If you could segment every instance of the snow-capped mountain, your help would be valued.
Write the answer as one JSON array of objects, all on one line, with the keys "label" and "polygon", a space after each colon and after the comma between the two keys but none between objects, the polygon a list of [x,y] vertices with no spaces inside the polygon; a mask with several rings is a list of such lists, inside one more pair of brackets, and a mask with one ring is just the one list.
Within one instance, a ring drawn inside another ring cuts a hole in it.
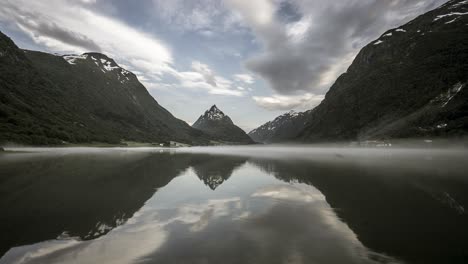
[{"label": "snow-capped mountain", "polygon": [[200,116],[200,117],[196,122],[194,125],[195,127],[195,124],[206,121],[220,121],[230,123],[232,124],[233,123],[231,119],[227,116],[215,105],[213,105],[209,110],[205,111],[204,115]]},{"label": "snow-capped mountain", "polygon": [[90,62],[99,70],[103,73],[108,73],[113,74],[117,77],[118,81],[123,84],[127,82],[131,81],[131,79],[137,79],[135,75],[129,71],[119,66],[114,60],[103,54],[94,52],[92,53],[86,53],[79,55],[73,55],[75,54],[61,56],[71,65],[76,65],[80,63]]},{"label": "snow-capped mountain", "polygon": [[201,130],[209,134],[218,140],[228,143],[253,143],[252,139],[240,128],[235,125],[232,121],[230,117],[226,115],[215,105],[214,105],[209,109],[202,115],[199,118],[192,126],[193,127]]},{"label": "snow-capped mountain", "polygon": [[291,138],[297,135],[298,132],[303,128],[304,122],[304,112],[296,112],[292,110],[288,112],[275,118],[274,120],[270,121],[251,131],[248,134],[254,141],[264,143],[270,143],[277,142]]}]

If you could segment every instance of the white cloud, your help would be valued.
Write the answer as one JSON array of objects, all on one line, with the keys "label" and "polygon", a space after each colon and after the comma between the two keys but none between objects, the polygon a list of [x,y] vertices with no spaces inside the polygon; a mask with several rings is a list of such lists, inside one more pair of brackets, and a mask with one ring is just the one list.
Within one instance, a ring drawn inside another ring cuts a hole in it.
[{"label": "white cloud", "polygon": [[79,0],[82,2],[88,4],[92,4],[96,3],[96,0]]},{"label": "white cloud", "polygon": [[291,23],[286,25],[286,32],[287,36],[291,39],[292,42],[296,42],[296,43],[304,40],[308,31],[311,26],[312,21],[310,17],[309,18],[308,16],[296,22]]},{"label": "white cloud", "polygon": [[241,14],[249,23],[261,26],[270,24],[273,20],[275,11],[276,9],[274,4],[269,0],[226,0],[227,4],[235,10],[239,11]]},{"label": "white cloud", "polygon": [[271,96],[264,97],[256,96],[251,97],[255,102],[259,106],[269,110],[289,110],[293,109],[300,110],[306,110],[311,109],[319,104],[323,100],[324,96],[322,95],[315,95],[311,93],[308,93],[300,95],[294,95],[288,96],[275,94]]},{"label": "white cloud", "polygon": [[[118,20],[95,12],[89,9],[89,4],[94,2],[90,0],[77,1],[73,4],[65,0],[53,0],[47,1],[7,0],[0,7],[0,20],[16,24],[20,30],[26,33],[37,43],[44,46],[52,52],[65,53],[80,53],[88,51],[100,51],[113,58],[128,69],[136,73],[139,79],[150,89],[172,89],[180,87],[203,90],[210,94],[237,96],[242,96],[246,93],[236,88],[230,80],[215,74],[208,65],[195,61],[191,65],[192,71],[179,71],[174,65],[174,61],[170,47],[161,40],[144,32],[137,30]],[[195,10],[190,18],[186,22],[197,27],[203,27],[211,23],[209,14],[217,11],[209,8],[203,9],[199,6],[199,11]],[[166,9],[161,11],[168,13],[177,13],[179,6],[184,4],[179,1],[172,2],[163,1]],[[174,76],[179,83],[162,83],[163,76]]]},{"label": "white cloud", "polygon": [[192,62],[192,69],[201,74],[207,83],[215,87],[217,86],[216,79],[216,77],[213,72],[209,67],[209,66],[200,62],[196,61]]},{"label": "white cloud", "polygon": [[204,90],[210,94],[221,95],[240,96],[244,96],[245,92],[236,88],[233,83],[233,82],[223,77],[216,74],[209,66],[198,61],[193,61],[190,68],[194,71],[186,71],[182,72],[172,71],[171,74],[179,81],[179,85],[184,88],[194,89],[199,90]]},{"label": "white cloud", "polygon": [[174,30],[182,32],[196,32],[207,37],[211,37],[217,32],[223,32],[234,29],[241,21],[239,16],[233,14],[225,6],[224,1],[214,0],[191,1],[181,0],[173,0],[169,1],[165,0],[152,0],[155,9],[158,14],[157,18],[160,22]]},{"label": "white cloud", "polygon": [[[118,61],[123,61],[133,68],[139,69],[144,73],[149,71],[161,74],[171,67],[173,60],[169,47],[160,40],[143,32],[137,30],[117,20],[94,12],[79,3],[73,4],[68,1],[53,0],[47,1],[5,0],[0,9],[0,20],[13,22],[22,30],[31,36],[36,43],[43,45],[55,52],[79,52],[89,51],[90,43],[94,43],[100,50]],[[89,40],[88,42],[78,40]]]},{"label": "white cloud", "polygon": [[249,74],[235,74],[234,77],[235,80],[241,82],[245,83],[246,84],[253,84],[255,81],[253,76]]}]

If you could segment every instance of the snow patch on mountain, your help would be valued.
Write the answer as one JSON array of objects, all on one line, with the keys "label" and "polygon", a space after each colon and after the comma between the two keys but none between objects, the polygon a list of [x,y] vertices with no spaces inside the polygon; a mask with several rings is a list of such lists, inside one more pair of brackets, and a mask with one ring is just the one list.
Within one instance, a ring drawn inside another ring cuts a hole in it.
[{"label": "snow patch on mountain", "polygon": [[450,88],[445,92],[444,92],[431,101],[431,103],[440,103],[441,107],[445,107],[452,99],[454,97],[464,88],[465,84],[463,84],[459,82]]},{"label": "snow patch on mountain", "polygon": [[72,65],[76,65],[79,60],[85,61],[91,59],[90,61],[99,68],[102,73],[106,73],[111,72],[115,73],[118,80],[123,84],[129,81],[132,74],[128,71],[119,66],[116,62],[106,56],[102,54],[96,53],[84,53],[86,54],[79,55],[71,54],[62,56],[63,59]]},{"label": "snow patch on mountain", "polygon": [[302,117],[305,114],[302,112],[296,112],[292,110],[288,112],[281,115],[277,117],[273,120],[268,122],[253,130],[248,133],[253,139],[262,142],[267,142],[275,136],[278,130],[281,130],[287,127],[293,129],[291,126],[297,119]]},{"label": "snow patch on mountain", "polygon": [[465,13],[459,12],[454,12],[446,14],[442,15],[439,15],[433,20],[434,22],[446,17],[457,16],[459,16],[468,15],[468,12],[463,12]]},{"label": "snow patch on mountain", "polygon": [[450,7],[448,8],[451,9],[456,8],[462,5],[464,5],[468,4],[468,0],[464,0],[466,1],[462,1],[453,5]]},{"label": "snow patch on mountain", "polygon": [[88,56],[87,54],[78,55],[72,54],[68,55],[65,55],[63,56],[64,60],[68,62],[69,64],[74,65],[76,64],[76,60],[85,60],[89,57]]},{"label": "snow patch on mountain", "polygon": [[218,109],[216,105],[213,105],[210,109],[205,112],[204,117],[211,120],[220,120],[224,118],[225,116],[225,115],[222,111]]}]

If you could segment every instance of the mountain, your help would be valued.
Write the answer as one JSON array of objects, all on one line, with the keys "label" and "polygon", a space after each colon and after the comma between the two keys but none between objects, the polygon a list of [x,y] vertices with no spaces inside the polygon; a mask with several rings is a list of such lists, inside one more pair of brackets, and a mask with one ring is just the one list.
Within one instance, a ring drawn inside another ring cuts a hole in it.
[{"label": "mountain", "polygon": [[278,142],[292,138],[298,135],[299,132],[303,129],[304,121],[304,117],[306,116],[306,112],[296,112],[292,110],[291,111],[277,117],[272,121],[270,121],[251,131],[248,134],[254,141],[262,143],[271,143]]},{"label": "mountain", "polygon": [[225,143],[236,143],[249,144],[254,143],[252,139],[240,128],[235,125],[230,118],[214,105],[202,115],[198,119],[192,126],[197,129],[201,130],[212,136],[215,140],[221,141]]},{"label": "mountain", "polygon": [[30,144],[50,144],[99,142],[116,143],[123,141],[156,142],[165,142],[172,140],[195,144],[207,144],[209,136],[178,119],[157,103],[133,73],[122,68],[112,59],[101,53],[85,53],[81,55],[70,55],[60,56],[34,51],[21,50],[7,36],[0,32],[0,114],[0,142],[12,142]]},{"label": "mountain", "polygon": [[467,135],[468,129],[468,91],[467,87],[468,77],[468,1],[453,0],[432,11],[422,15],[402,26],[389,30],[361,50],[347,71],[338,78],[327,93],[320,105],[305,114],[303,129],[290,140],[306,142],[424,137],[446,137]]}]

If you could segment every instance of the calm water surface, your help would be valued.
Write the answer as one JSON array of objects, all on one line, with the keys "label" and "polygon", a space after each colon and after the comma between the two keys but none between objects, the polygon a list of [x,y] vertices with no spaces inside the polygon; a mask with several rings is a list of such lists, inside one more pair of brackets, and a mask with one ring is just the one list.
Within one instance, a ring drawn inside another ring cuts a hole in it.
[{"label": "calm water surface", "polygon": [[257,147],[190,148],[173,150],[150,149],[104,149],[84,148],[62,149],[21,149],[0,154],[0,263],[283,263],[468,263],[468,157],[466,149],[403,149],[288,147]]}]

